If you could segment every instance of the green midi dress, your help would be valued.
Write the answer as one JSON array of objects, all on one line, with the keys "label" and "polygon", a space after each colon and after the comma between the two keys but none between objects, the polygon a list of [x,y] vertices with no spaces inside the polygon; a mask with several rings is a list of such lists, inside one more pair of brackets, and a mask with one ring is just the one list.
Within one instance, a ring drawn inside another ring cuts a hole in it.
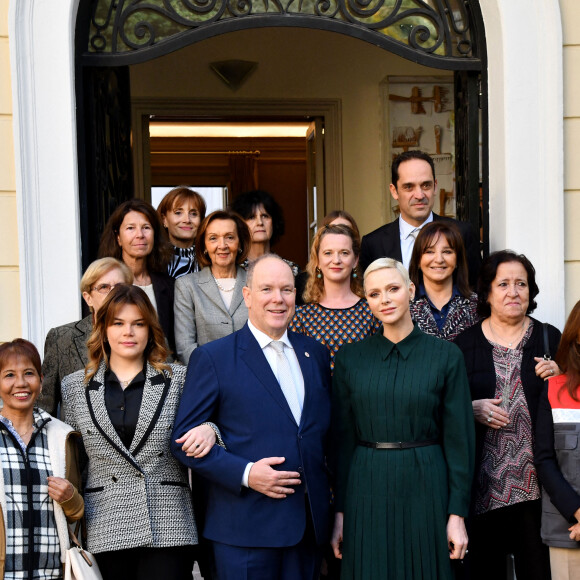
[{"label": "green midi dress", "polygon": [[[452,572],[448,549],[446,527],[449,513],[467,517],[474,462],[474,422],[468,383],[462,354],[454,344],[425,334],[416,325],[411,334],[395,345],[380,333],[357,343],[347,344],[337,354],[333,380],[333,433],[337,456],[336,511],[344,511],[342,580],[407,580],[452,579]],[[439,441],[435,445],[398,450],[373,449],[359,445],[359,441],[375,442],[422,441],[433,439]]]}]

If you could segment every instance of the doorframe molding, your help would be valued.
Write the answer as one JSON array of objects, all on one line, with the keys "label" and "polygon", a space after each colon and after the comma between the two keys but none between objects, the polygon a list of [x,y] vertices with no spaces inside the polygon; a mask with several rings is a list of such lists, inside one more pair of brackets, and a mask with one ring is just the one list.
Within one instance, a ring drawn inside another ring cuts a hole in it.
[{"label": "doorframe molding", "polygon": [[150,179],[146,172],[144,162],[149,153],[147,126],[147,121],[151,116],[176,117],[199,120],[210,117],[214,119],[221,117],[233,120],[238,117],[246,119],[253,118],[264,120],[270,117],[274,120],[297,118],[306,119],[321,116],[324,120],[324,147],[325,203],[326,213],[334,209],[343,209],[344,205],[342,163],[342,105],[340,99],[235,99],[141,98],[132,98],[131,107],[133,139],[133,159],[135,196],[142,198],[147,187],[150,187]]}]

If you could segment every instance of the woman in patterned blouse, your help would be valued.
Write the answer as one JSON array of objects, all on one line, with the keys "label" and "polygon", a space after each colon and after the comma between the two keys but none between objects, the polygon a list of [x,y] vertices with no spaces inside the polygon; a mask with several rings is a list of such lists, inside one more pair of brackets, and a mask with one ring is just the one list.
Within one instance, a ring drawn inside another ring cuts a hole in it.
[{"label": "woman in patterned blouse", "polygon": [[411,305],[411,316],[423,332],[452,342],[461,332],[474,325],[479,319],[476,309],[478,296],[469,289],[467,264],[464,245],[460,232],[454,224],[443,221],[433,221],[422,228],[415,242],[410,263],[409,274],[416,288],[416,295]]},{"label": "woman in patterned blouse", "polygon": [[359,341],[380,329],[381,324],[372,314],[365,298],[357,266],[360,252],[360,239],[350,227],[339,224],[325,226],[319,229],[313,241],[307,268],[308,279],[304,293],[305,304],[296,308],[296,312],[289,329],[312,337],[328,347],[331,354],[331,368],[334,368],[334,355],[344,343]]},{"label": "woman in patterned blouse", "polygon": [[538,413],[538,406],[545,379],[559,374],[559,366],[546,355],[556,353],[561,333],[551,325],[543,324],[529,316],[536,306],[535,298],[539,292],[535,279],[535,269],[525,256],[505,250],[490,255],[482,266],[478,283],[478,313],[484,319],[458,336],[455,343],[463,352],[469,380],[476,431],[476,454],[469,534],[470,544],[467,561],[471,570],[470,580],[506,578],[506,556],[513,553],[517,577],[529,580],[543,580],[551,578],[548,551],[540,536],[541,503],[539,482],[534,464],[534,429]]},{"label": "woman in patterned blouse", "polygon": [[173,248],[173,257],[168,266],[168,275],[175,279],[187,274],[199,271],[199,265],[196,258],[195,249],[195,240],[198,229],[206,214],[206,203],[201,195],[185,186],[178,186],[167,193],[159,204],[157,210],[164,228],[165,228]]}]

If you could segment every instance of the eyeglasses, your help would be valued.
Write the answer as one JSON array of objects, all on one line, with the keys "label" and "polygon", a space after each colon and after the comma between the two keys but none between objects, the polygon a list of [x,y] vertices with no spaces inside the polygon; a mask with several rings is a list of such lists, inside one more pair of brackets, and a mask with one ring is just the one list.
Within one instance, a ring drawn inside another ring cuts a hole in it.
[{"label": "eyeglasses", "polygon": [[114,284],[108,284],[104,283],[99,285],[92,288],[91,287],[91,291],[95,291],[95,290],[101,294],[106,295],[115,287],[121,284],[122,283]]}]

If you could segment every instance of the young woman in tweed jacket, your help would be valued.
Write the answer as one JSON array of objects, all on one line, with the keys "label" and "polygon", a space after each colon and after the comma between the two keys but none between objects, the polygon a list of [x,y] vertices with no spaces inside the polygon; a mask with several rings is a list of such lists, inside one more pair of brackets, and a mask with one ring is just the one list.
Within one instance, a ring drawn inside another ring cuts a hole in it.
[{"label": "young woman in tweed jacket", "polygon": [[[86,468],[87,479],[84,491],[88,549],[95,554],[104,579],[144,580],[148,579],[191,580],[193,564],[192,546],[197,543],[197,533],[186,471],[170,453],[170,437],[185,378],[185,366],[165,364],[167,354],[163,333],[153,308],[145,293],[136,286],[119,285],[112,290],[99,310],[88,345],[89,363],[86,369],[65,377],[62,384],[63,408],[68,421],[80,432],[88,461]],[[207,452],[216,438],[211,427],[200,426],[195,449],[197,454]]]},{"label": "young woman in tweed jacket", "polygon": [[80,478],[76,458],[75,434],[71,428],[35,406],[41,387],[41,366],[40,355],[33,344],[21,338],[0,346],[0,395],[3,405],[0,415],[0,553],[0,579],[58,579],[62,577],[62,566],[69,543],[67,521],[77,521],[83,514],[83,501],[77,490]]}]

